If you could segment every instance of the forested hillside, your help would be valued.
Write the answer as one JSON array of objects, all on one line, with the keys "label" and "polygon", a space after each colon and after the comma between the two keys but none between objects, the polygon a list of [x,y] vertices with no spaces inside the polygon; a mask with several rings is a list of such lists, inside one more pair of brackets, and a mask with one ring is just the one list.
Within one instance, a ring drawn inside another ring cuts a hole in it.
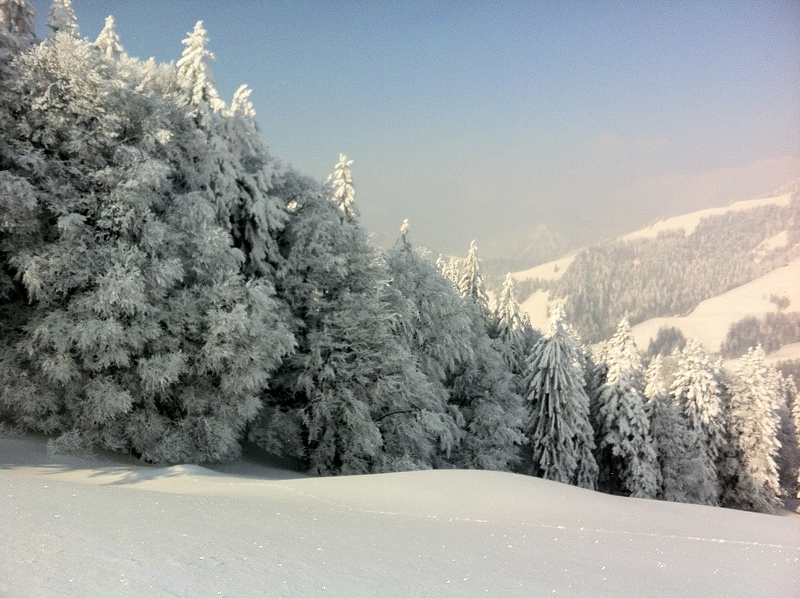
[{"label": "forested hillside", "polygon": [[557,280],[528,280],[523,288],[529,293],[541,289],[547,290],[552,301],[565,300],[568,317],[587,341],[596,342],[610,335],[620,318],[625,317],[634,325],[650,318],[685,314],[705,299],[719,295],[773,270],[800,255],[800,194],[796,190],[783,197],[787,201],[771,202],[746,210],[730,211],[702,219],[688,234],[683,228],[663,230],[653,237],[615,240],[581,250]]}]

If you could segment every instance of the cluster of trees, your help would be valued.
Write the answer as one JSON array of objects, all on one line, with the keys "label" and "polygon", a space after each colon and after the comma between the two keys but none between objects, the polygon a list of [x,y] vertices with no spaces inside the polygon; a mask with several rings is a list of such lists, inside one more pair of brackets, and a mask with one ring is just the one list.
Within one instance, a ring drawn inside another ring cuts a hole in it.
[{"label": "cluster of trees", "polygon": [[800,342],[800,313],[779,311],[767,314],[762,318],[748,316],[731,325],[722,344],[720,349],[722,356],[727,358],[739,356],[750,347],[760,344],[766,353],[774,352],[784,345],[793,343]]},{"label": "cluster of trees", "polygon": [[[173,66],[128,58],[110,19],[94,44],[82,39],[69,0],[55,0],[48,23],[54,32],[41,42],[33,37],[33,11],[27,0],[0,0],[0,377],[0,420],[52,435],[55,449],[98,447],[134,454],[149,462],[200,462],[235,458],[246,441],[299,462],[302,468],[320,474],[361,473],[451,467],[508,470],[626,495],[769,510],[776,504],[779,412],[794,426],[799,415],[792,383],[764,365],[761,350],[749,351],[736,375],[727,375],[693,342],[671,359],[656,358],[645,368],[626,321],[599,350],[591,354],[569,323],[564,307],[556,309],[546,334],[538,334],[520,311],[511,276],[490,306],[474,242],[464,262],[440,259],[435,265],[412,246],[406,222],[394,247],[383,253],[371,246],[359,219],[349,159],[342,155],[325,184],[278,165],[259,136],[247,87],[239,88],[228,106],[214,88],[206,31],[199,22],[184,41],[183,57]],[[796,430],[784,428],[785,436],[796,444]],[[790,455],[784,468],[797,467]]]}]

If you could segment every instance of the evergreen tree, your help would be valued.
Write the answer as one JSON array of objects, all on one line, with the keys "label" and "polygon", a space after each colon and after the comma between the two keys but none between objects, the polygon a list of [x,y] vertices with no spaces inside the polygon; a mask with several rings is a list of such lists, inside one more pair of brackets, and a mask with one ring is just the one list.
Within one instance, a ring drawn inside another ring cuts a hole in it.
[{"label": "evergreen tree", "polygon": [[350,220],[357,216],[356,208],[354,204],[355,192],[352,182],[352,177],[350,166],[353,161],[347,159],[344,154],[340,154],[339,161],[336,165],[334,172],[329,176],[328,180],[332,187],[332,198],[338,207]]},{"label": "evergreen tree", "polygon": [[416,353],[425,374],[442,385],[446,385],[460,364],[472,361],[474,356],[472,321],[464,308],[463,301],[454,286],[422,255],[414,250],[408,239],[406,229],[394,246],[386,255],[386,263],[390,280],[388,289],[397,294],[394,310],[399,316],[396,320],[396,328],[410,349]]},{"label": "evergreen tree", "polygon": [[6,341],[1,402],[19,423],[59,436],[60,446],[93,445],[139,454],[146,460],[164,462],[221,460],[237,455],[241,430],[259,409],[259,395],[280,358],[291,348],[291,337],[279,317],[271,287],[259,282],[246,282],[239,274],[243,254],[230,246],[230,237],[217,225],[211,203],[201,194],[180,188],[186,165],[166,161],[173,153],[163,123],[180,121],[175,107],[134,78],[133,69],[120,74],[114,65],[76,36],[59,34],[22,56],[19,74],[0,94],[4,112],[13,111],[14,119],[3,119],[5,183],[37,217],[36,229],[17,225],[3,244],[7,265],[23,282],[25,295],[32,303],[25,326]]},{"label": "evergreen tree", "polygon": [[687,421],[688,427],[697,434],[700,445],[706,453],[706,462],[713,465],[715,472],[713,483],[720,489],[717,481],[719,462],[724,441],[724,415],[722,411],[721,391],[714,373],[714,368],[701,344],[696,340],[689,340],[679,355],[678,365],[674,374],[670,391],[674,401],[678,405]]},{"label": "evergreen tree", "polygon": [[650,424],[650,431],[656,451],[662,481],[658,497],[667,501],[703,504],[716,504],[716,489],[713,483],[715,476],[714,469],[701,446],[696,432],[689,428],[677,405],[671,399],[663,377],[663,361],[661,355],[656,355],[647,369],[645,395],[648,400],[646,407]]},{"label": "evergreen tree", "polygon": [[778,394],[781,399],[777,411],[780,422],[777,437],[780,447],[776,460],[778,468],[781,491],[783,497],[795,497],[797,493],[797,485],[800,468],[800,438],[792,416],[792,407],[797,403],[797,389],[791,376],[786,376],[781,372],[771,368],[770,372],[777,377]]},{"label": "evergreen tree", "polygon": [[180,91],[178,103],[189,108],[189,114],[198,119],[198,123],[204,130],[213,128],[209,121],[212,115],[217,113],[224,109],[224,102],[220,99],[214,84],[214,80],[210,65],[215,58],[214,54],[207,49],[209,39],[202,21],[198,21],[193,30],[182,42],[186,47],[177,63],[177,80]]},{"label": "evergreen tree", "polygon": [[28,48],[35,38],[35,29],[34,24],[35,10],[28,0],[0,0],[0,76],[8,68],[8,64],[17,53]]},{"label": "evergreen tree", "polygon": [[503,355],[511,371],[516,375],[521,375],[524,369],[528,346],[527,342],[532,332],[528,323],[521,312],[519,304],[516,298],[513,278],[509,272],[505,278],[502,290],[493,316],[494,326],[494,335],[502,341],[504,351]]},{"label": "evergreen tree", "polygon": [[641,363],[627,320],[622,320],[606,348],[605,360],[608,369],[605,378],[597,396],[594,417],[599,470],[598,486],[602,489],[612,492],[622,492],[635,497],[656,498],[660,484],[656,453],[653,446],[639,381],[644,379]]},{"label": "evergreen tree", "polygon": [[441,255],[438,256],[436,264],[441,274],[453,284],[454,288],[458,289],[460,275],[459,277],[460,266],[458,260],[454,258],[447,260]]},{"label": "evergreen tree", "polygon": [[[279,294],[286,299],[296,320],[297,352],[285,359],[266,398],[267,408],[250,433],[253,441],[287,456],[296,450],[308,469],[318,473],[359,473],[431,467],[440,448],[453,445],[458,432],[434,385],[420,371],[417,360],[395,333],[394,318],[384,298],[384,286],[387,275],[361,227],[309,181],[301,181],[291,200],[290,218],[282,235],[285,258],[278,271]],[[291,434],[275,425],[294,425]]]},{"label": "evergreen tree", "polygon": [[414,353],[418,356],[424,372],[444,389],[449,415],[461,426],[460,441],[449,454],[443,454],[444,463],[459,467],[504,470],[510,469],[519,460],[519,447],[526,441],[521,431],[524,414],[521,398],[515,390],[513,377],[499,351],[501,345],[488,337],[482,316],[472,301],[461,297],[451,282],[438,272],[436,267],[413,250],[407,236],[407,226],[403,227],[401,237],[386,257],[392,281],[388,287],[397,294],[402,302],[395,309],[400,316],[398,330]]},{"label": "evergreen tree", "polygon": [[458,287],[459,291],[463,297],[471,299],[481,310],[485,315],[488,322],[489,307],[489,303],[484,284],[477,253],[477,245],[473,239],[467,257],[462,266],[458,283]]},{"label": "evergreen tree", "polygon": [[108,16],[105,20],[105,25],[95,41],[94,46],[99,52],[107,58],[113,60],[117,60],[124,55],[124,49],[121,44],[120,39],[116,32],[116,26],[112,16]]},{"label": "evergreen tree", "polygon": [[249,99],[251,91],[246,85],[241,85],[235,92],[230,109],[224,112],[220,125],[220,134],[228,143],[230,150],[225,155],[230,161],[230,165],[220,169],[232,173],[233,182],[229,186],[229,197],[225,211],[228,215],[230,229],[236,246],[244,251],[246,260],[245,271],[246,275],[274,278],[275,271],[282,260],[277,240],[288,218],[284,201],[276,194],[275,188],[281,184],[281,175],[275,167],[273,158],[261,137],[255,118],[255,111]]},{"label": "evergreen tree", "polygon": [[776,411],[779,389],[764,362],[764,353],[760,347],[751,350],[740,359],[732,385],[729,417],[730,439],[738,467],[731,479],[728,479],[723,494],[723,501],[726,506],[771,513],[779,504],[778,496],[780,491],[777,468],[775,461],[779,447],[777,436],[779,421]]},{"label": "evergreen tree", "polygon": [[584,390],[584,378],[577,344],[566,327],[563,305],[559,305],[552,313],[549,330],[534,346],[527,363],[527,391],[525,399],[528,405],[530,416],[527,432],[532,449],[532,475],[593,489],[596,484],[598,468],[592,453],[594,446],[593,434],[589,418],[589,400]]},{"label": "evergreen tree", "polygon": [[77,19],[73,9],[71,0],[53,0],[48,16],[47,25],[54,33],[58,33],[62,32],[78,38],[80,34]]}]

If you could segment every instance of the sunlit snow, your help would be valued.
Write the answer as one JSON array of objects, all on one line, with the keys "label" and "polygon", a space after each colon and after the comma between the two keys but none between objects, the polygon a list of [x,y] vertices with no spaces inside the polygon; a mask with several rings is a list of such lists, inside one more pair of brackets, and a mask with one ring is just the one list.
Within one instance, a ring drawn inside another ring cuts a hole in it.
[{"label": "sunlit snow", "polygon": [[330,478],[307,478],[247,460],[212,470],[198,466],[148,467],[122,457],[47,456],[44,440],[34,437],[0,438],[2,537],[0,544],[0,595],[7,596],[526,596],[703,596],[794,596],[800,584],[800,518],[762,515],[716,508],[609,496],[535,478],[505,473],[451,470]]}]

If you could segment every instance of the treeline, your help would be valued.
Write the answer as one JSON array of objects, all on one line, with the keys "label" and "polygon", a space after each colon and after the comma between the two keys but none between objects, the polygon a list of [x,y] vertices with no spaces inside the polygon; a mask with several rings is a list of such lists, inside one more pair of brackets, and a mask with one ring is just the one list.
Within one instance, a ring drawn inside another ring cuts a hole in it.
[{"label": "treeline", "polygon": [[721,346],[721,353],[723,357],[730,358],[739,356],[750,347],[760,344],[768,354],[787,344],[800,342],[800,312],[776,312],[767,314],[762,318],[748,316],[731,325]]},{"label": "treeline", "polygon": [[[55,0],[47,22],[54,33],[40,41],[33,36],[33,9],[26,0],[0,2],[0,346],[0,419],[7,425],[48,433],[53,450],[100,448],[132,454],[151,463],[200,462],[234,459],[248,441],[318,474],[364,473],[452,467],[515,471],[612,493],[768,511],[777,506],[779,494],[795,494],[797,458],[779,456],[776,440],[782,412],[794,426],[800,416],[793,383],[764,365],[761,349],[750,350],[732,375],[711,364],[697,343],[688,342],[674,363],[656,358],[646,369],[624,320],[608,343],[592,354],[580,340],[563,308],[556,309],[547,333],[536,332],[518,308],[513,279],[507,275],[496,303],[490,307],[474,242],[464,262],[439,260],[436,266],[412,246],[406,222],[392,250],[376,251],[359,221],[350,162],[342,154],[328,182],[317,182],[277,163],[258,133],[248,89],[241,87],[227,105],[214,88],[206,31],[199,22],[184,41],[183,58],[172,66],[128,58],[110,18],[94,44],[82,39],[69,0]],[[796,430],[784,434],[796,447]],[[779,462],[786,472],[779,487]]]}]

